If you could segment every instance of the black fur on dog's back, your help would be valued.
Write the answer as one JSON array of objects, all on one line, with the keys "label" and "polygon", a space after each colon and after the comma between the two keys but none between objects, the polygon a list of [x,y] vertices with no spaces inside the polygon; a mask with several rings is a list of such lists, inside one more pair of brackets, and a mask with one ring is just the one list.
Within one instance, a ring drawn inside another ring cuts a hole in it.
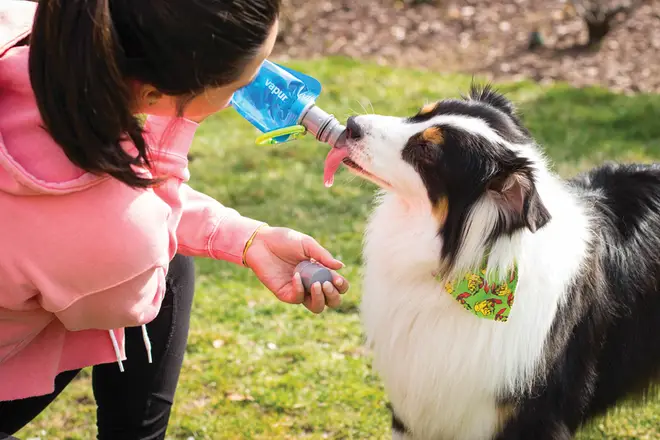
[{"label": "black fur on dog's back", "polygon": [[591,209],[595,227],[591,253],[580,275],[575,279],[567,301],[559,309],[547,342],[547,350],[550,367],[545,378],[529,395],[512,397],[511,402],[519,409],[498,436],[498,440],[551,440],[571,438],[577,429],[594,417],[602,414],[626,397],[644,395],[651,389],[660,372],[660,165],[606,165],[568,182]]}]

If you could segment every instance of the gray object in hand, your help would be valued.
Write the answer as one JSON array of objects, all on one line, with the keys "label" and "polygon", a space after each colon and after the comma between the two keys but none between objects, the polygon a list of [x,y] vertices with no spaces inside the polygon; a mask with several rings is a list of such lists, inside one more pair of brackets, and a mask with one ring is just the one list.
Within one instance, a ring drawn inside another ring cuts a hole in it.
[{"label": "gray object in hand", "polygon": [[331,271],[327,268],[317,263],[309,261],[303,261],[296,266],[295,271],[300,273],[301,279],[306,292],[311,292],[311,287],[314,283],[318,282],[322,284],[327,281],[332,282],[333,280]]}]

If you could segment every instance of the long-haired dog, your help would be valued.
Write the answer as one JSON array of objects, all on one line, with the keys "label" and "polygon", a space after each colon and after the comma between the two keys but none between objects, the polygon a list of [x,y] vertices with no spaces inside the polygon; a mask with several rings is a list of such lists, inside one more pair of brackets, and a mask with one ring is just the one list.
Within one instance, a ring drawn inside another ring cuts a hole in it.
[{"label": "long-haired dog", "polygon": [[368,343],[374,354],[374,366],[384,382],[393,411],[393,438],[432,440],[535,440],[571,438],[579,427],[627,397],[646,395],[660,371],[660,167],[652,165],[606,165],[568,182],[555,175],[510,101],[490,87],[473,88],[468,96],[427,105],[411,118],[370,115],[352,117],[347,124],[349,132],[343,163],[354,172],[383,188],[367,228],[364,247],[365,270],[361,314]]}]

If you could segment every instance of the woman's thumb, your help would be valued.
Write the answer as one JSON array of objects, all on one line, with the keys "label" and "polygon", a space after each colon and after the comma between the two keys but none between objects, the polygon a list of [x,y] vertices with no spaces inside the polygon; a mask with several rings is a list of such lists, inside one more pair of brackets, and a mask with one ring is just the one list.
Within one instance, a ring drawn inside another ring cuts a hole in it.
[{"label": "woman's thumb", "polygon": [[320,245],[317,241],[310,237],[306,236],[302,241],[304,255],[308,258],[315,260],[326,267],[337,270],[346,266],[340,261],[334,258],[331,253]]}]

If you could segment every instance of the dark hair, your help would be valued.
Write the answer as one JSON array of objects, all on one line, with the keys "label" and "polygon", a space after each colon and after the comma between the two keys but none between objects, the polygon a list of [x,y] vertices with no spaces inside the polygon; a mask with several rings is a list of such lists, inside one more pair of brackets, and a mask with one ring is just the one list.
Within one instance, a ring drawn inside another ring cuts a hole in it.
[{"label": "dark hair", "polygon": [[[266,40],[279,13],[280,0],[41,0],[38,6],[30,40],[29,64],[31,83],[45,127],[73,163],[89,172],[110,175],[132,187],[147,187],[155,182],[140,176],[133,167],[149,166],[148,151],[139,120],[132,113],[134,98],[130,80],[151,85],[164,94],[180,97],[182,103],[209,87],[225,85],[237,80]],[[129,138],[137,147],[138,157],[132,157],[120,146],[120,142]]]}]

